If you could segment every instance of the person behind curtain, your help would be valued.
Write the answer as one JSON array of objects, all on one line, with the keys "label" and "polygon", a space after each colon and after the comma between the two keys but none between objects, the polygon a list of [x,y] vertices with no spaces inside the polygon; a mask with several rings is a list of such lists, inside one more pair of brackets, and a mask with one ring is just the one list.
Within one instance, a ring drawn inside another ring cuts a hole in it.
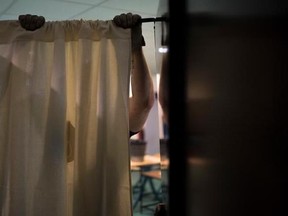
[{"label": "person behind curtain", "polygon": [[[146,61],[143,51],[142,46],[145,46],[145,41],[142,35],[141,16],[136,14],[128,13],[124,14],[118,15],[113,18],[113,22],[118,26],[124,28],[124,29],[131,28],[132,56],[131,86],[132,88],[132,97],[129,98],[129,125],[130,137],[133,135],[138,133],[143,130],[143,127],[147,119],[149,113],[153,105],[154,101],[154,92],[152,79],[149,72]],[[45,19],[43,16],[31,15],[19,15],[19,21],[22,27],[27,30],[32,31],[36,30],[42,27],[45,23]],[[164,204],[161,204],[156,207],[154,214],[156,216],[167,215],[167,211]],[[161,95],[161,99],[163,99],[163,92],[162,90]],[[166,68],[166,61],[162,63],[164,63]],[[167,120],[167,116],[165,115],[165,120]],[[166,108],[164,113],[166,114]],[[163,74],[163,79],[165,76]]]},{"label": "person behind curtain", "polygon": [[[132,95],[129,99],[129,126],[130,136],[136,134],[142,130],[154,102],[154,96],[153,83],[142,48],[145,44],[142,34],[141,16],[137,14],[128,13],[115,16],[113,22],[119,27],[126,29],[131,28],[132,56],[131,87],[132,85]],[[45,18],[41,16],[26,14],[28,15],[20,15],[18,19],[20,23],[23,28],[29,31],[33,31],[38,29],[42,27],[45,23]]]}]

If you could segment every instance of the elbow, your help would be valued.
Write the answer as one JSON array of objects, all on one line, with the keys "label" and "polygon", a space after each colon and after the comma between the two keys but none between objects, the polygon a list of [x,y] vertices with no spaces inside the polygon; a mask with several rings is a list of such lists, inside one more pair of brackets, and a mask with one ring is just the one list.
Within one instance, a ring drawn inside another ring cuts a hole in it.
[{"label": "elbow", "polygon": [[162,94],[160,92],[159,98],[159,102],[161,106],[164,111],[168,110],[168,104],[169,106],[168,102],[169,104],[168,97],[166,97]]},{"label": "elbow", "polygon": [[154,104],[155,99],[154,98],[154,94],[153,90],[150,90],[148,94],[148,91],[144,96],[143,94],[133,95],[130,99],[130,106],[129,104],[130,109],[133,113],[137,113],[137,115],[145,113],[149,113],[152,108]]},{"label": "elbow", "polygon": [[152,108],[154,104],[155,99],[153,91],[151,91],[151,92],[147,97],[143,98],[142,99],[140,104],[138,105],[140,106],[139,109],[145,111],[145,112],[149,112]]},{"label": "elbow", "polygon": [[159,102],[163,112],[164,117],[168,123],[168,110],[169,104],[168,97],[166,97],[162,94],[160,94],[159,97]]},{"label": "elbow", "polygon": [[151,96],[147,97],[141,99],[141,101],[138,100],[136,101],[132,99],[136,99],[132,97],[130,101],[129,110],[129,123],[130,131],[139,131],[144,128],[143,127],[152,108],[154,104],[154,93],[152,93]]},{"label": "elbow", "polygon": [[150,91],[152,92],[148,95],[150,96],[146,98],[143,102],[143,109],[144,109],[148,111],[150,111],[152,108],[154,104],[155,99],[153,91]]}]

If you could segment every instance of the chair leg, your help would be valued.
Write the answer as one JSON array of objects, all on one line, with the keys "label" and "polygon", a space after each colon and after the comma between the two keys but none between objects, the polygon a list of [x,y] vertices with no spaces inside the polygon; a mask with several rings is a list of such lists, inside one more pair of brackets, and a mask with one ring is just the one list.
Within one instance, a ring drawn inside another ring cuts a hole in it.
[{"label": "chair leg", "polygon": [[148,178],[147,178],[143,176],[142,175],[143,181],[141,187],[139,196],[140,206],[140,213],[142,213],[143,207],[143,200],[145,188],[146,183],[148,180]]}]

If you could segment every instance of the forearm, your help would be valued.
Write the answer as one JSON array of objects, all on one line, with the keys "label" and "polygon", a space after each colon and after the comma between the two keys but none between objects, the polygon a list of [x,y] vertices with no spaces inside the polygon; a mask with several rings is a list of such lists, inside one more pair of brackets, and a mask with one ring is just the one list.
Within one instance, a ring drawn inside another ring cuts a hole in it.
[{"label": "forearm", "polygon": [[162,108],[165,121],[168,123],[168,115],[169,109],[168,111],[169,103],[169,97],[168,77],[168,58],[167,54],[164,54],[163,57],[162,62],[162,66],[160,75],[159,92],[159,101]]},{"label": "forearm", "polygon": [[145,58],[143,53],[142,48],[135,50],[133,50],[132,55],[132,67],[131,78],[132,96],[129,101],[129,112],[130,130],[135,132],[141,130],[153,105],[154,101],[154,95],[153,84],[152,80]]},{"label": "forearm", "polygon": [[138,107],[141,108],[145,108],[150,109],[153,104],[154,100],[153,82],[143,53],[142,49],[138,49],[140,50],[133,51],[132,54],[132,68],[131,77],[132,95],[133,105]]}]

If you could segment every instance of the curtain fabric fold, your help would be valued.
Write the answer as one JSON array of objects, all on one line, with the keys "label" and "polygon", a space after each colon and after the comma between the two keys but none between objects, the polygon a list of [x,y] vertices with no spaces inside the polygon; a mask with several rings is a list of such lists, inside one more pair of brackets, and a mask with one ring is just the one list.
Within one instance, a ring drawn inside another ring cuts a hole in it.
[{"label": "curtain fabric fold", "polygon": [[0,208],[0,215],[7,216],[126,216],[131,215],[131,199],[130,186],[128,132],[128,103],[130,60],[130,31],[116,27],[111,21],[90,21],[76,20],[74,21],[48,22],[40,29],[33,32],[23,30],[17,21],[0,21]]}]

